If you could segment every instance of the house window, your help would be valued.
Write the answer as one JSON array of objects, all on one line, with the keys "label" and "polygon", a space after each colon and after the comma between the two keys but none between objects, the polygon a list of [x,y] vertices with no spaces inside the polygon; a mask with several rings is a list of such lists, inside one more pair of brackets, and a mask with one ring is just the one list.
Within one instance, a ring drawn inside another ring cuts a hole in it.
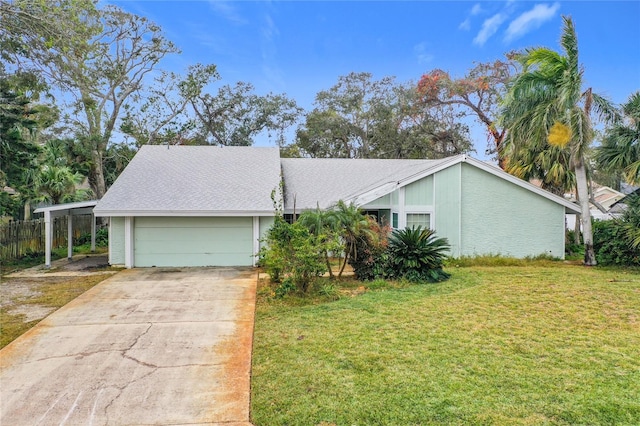
[{"label": "house window", "polygon": [[397,229],[398,227],[398,213],[394,212],[392,214],[392,228]]},{"label": "house window", "polygon": [[431,228],[430,218],[430,214],[420,213],[408,213],[406,216],[406,224],[408,228],[412,228],[420,226],[424,229],[428,229]]}]

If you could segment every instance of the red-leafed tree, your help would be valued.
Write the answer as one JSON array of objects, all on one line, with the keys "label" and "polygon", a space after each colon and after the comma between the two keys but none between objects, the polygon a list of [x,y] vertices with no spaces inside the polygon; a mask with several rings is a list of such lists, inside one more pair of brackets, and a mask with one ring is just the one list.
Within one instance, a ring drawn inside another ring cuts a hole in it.
[{"label": "red-leafed tree", "polygon": [[504,169],[504,160],[500,154],[500,148],[505,136],[505,128],[500,128],[497,122],[501,97],[507,92],[507,84],[516,70],[515,64],[511,59],[512,55],[508,54],[506,61],[498,60],[487,63],[479,63],[462,78],[453,78],[445,71],[438,69],[433,70],[423,75],[418,83],[418,91],[421,101],[425,108],[434,108],[444,106],[459,107],[461,115],[472,115],[487,128],[489,144],[487,152],[498,155],[499,165]]}]

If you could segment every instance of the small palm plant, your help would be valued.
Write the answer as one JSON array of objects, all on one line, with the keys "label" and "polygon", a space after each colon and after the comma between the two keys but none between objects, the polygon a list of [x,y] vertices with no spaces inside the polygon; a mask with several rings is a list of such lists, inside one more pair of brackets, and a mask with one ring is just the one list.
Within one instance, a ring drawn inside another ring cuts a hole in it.
[{"label": "small palm plant", "polygon": [[418,226],[414,228],[406,228],[402,230],[394,230],[389,239],[389,249],[391,268],[395,276],[413,281],[419,281],[438,282],[448,279],[450,275],[443,270],[443,262],[447,256],[446,252],[451,248],[446,238],[439,238],[435,237],[435,231]]}]

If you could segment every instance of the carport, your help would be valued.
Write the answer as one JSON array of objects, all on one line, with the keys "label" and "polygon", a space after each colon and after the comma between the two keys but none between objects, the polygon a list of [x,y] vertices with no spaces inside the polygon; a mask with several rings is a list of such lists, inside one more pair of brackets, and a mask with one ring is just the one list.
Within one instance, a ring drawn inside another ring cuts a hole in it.
[{"label": "carport", "polygon": [[67,230],[68,252],[68,259],[71,259],[73,254],[73,215],[91,214],[91,252],[95,251],[96,223],[95,217],[93,213],[93,208],[98,204],[97,200],[62,204],[38,208],[33,213],[43,213],[45,222],[45,267],[51,267],[51,254],[53,238],[52,220],[57,217],[68,216]]}]

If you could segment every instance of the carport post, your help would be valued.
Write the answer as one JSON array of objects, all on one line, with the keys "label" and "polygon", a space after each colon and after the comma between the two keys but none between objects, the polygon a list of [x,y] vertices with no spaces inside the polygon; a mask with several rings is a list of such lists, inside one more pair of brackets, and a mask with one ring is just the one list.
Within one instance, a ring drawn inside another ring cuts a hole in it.
[{"label": "carport post", "polygon": [[51,265],[51,252],[52,244],[51,213],[48,209],[44,211],[45,229],[45,265],[48,269]]},{"label": "carport post", "polygon": [[95,252],[96,246],[96,218],[92,211],[91,216],[91,252]]},{"label": "carport post", "polygon": [[69,210],[68,213],[67,240],[68,238],[68,260],[71,260],[73,255],[73,215],[71,210]]}]

